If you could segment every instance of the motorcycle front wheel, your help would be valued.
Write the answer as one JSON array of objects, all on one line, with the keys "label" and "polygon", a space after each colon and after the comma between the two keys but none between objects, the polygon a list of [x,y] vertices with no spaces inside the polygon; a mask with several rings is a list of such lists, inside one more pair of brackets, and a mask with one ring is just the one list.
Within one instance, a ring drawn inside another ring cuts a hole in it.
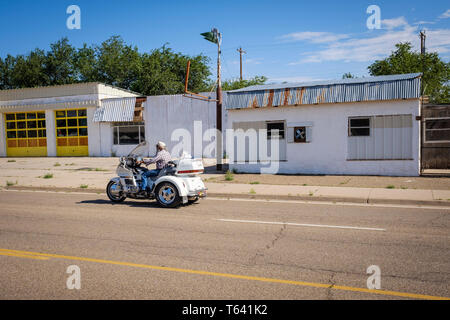
[{"label": "motorcycle front wheel", "polygon": [[155,196],[157,201],[162,207],[171,208],[177,207],[181,202],[181,197],[180,197],[177,189],[172,183],[168,182],[163,182],[159,184],[158,184],[155,191]]},{"label": "motorcycle front wheel", "polygon": [[118,186],[117,185],[114,181],[110,181],[107,186],[106,191],[108,198],[113,202],[118,203],[123,202],[126,198],[127,197],[123,195],[123,191],[118,190]]}]

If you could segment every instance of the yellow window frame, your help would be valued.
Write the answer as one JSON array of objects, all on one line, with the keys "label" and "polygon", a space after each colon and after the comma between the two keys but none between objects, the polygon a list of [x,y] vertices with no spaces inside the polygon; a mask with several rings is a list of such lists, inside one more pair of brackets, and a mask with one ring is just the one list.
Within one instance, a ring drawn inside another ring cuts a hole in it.
[{"label": "yellow window frame", "polygon": [[[46,124],[45,111],[23,111],[25,112],[4,113],[5,124],[6,140],[8,149],[25,148],[46,148],[47,143],[46,138]],[[36,131],[36,136],[34,137],[29,134],[30,131]],[[11,147],[9,141],[15,141],[16,146]],[[25,123],[25,128],[19,128],[19,123]],[[19,131],[25,133],[25,137],[19,137]],[[15,137],[9,137],[10,132],[14,132]],[[33,122],[35,123],[35,127],[30,126],[27,124]],[[17,115],[24,115],[24,119],[19,119]],[[8,128],[11,123],[14,123],[14,128]],[[28,117],[33,114],[35,118],[30,118]],[[41,121],[43,121],[43,126],[40,126]],[[9,116],[13,116],[13,119],[7,119],[11,117]]]},{"label": "yellow window frame", "polygon": [[[87,113],[87,108],[77,108],[75,109],[65,109],[55,110],[55,130],[57,150],[58,155],[72,155],[76,156],[83,155],[87,155],[88,151],[88,136]],[[62,120],[66,121],[64,126],[58,125],[58,121]],[[69,125],[69,120],[75,120],[77,125]],[[76,135],[69,135],[69,130],[76,130]],[[85,125],[80,125],[80,120],[85,120]],[[85,133],[80,135],[80,129],[84,129]],[[68,114],[72,112],[76,113],[72,116]],[[61,130],[63,130],[63,135],[59,134]]]}]

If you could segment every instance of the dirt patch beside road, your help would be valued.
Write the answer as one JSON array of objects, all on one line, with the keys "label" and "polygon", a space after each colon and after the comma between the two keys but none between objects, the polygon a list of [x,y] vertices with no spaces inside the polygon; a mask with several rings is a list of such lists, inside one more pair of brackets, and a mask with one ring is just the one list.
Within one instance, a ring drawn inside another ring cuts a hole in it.
[{"label": "dirt patch beside road", "polygon": [[[104,189],[110,178],[114,176],[118,162],[118,158],[92,158],[85,157],[81,158],[0,158],[0,186],[43,186],[65,188]],[[251,184],[313,186],[352,187],[400,189],[445,190],[450,190],[450,177],[392,177],[370,176],[343,176],[325,175],[321,176],[307,175],[270,175],[248,174],[233,174],[231,182],[225,179],[225,174],[208,173],[201,176],[206,182],[219,183],[235,183],[253,185]],[[204,159],[205,167],[214,166],[212,159]],[[148,167],[154,168],[154,165]]]},{"label": "dirt patch beside road", "polygon": [[225,180],[225,175],[213,175],[205,174],[204,178],[209,182],[253,184],[288,185],[311,186],[355,187],[374,188],[405,189],[444,190],[450,190],[450,178],[446,177],[393,177],[371,176],[345,176],[325,175],[321,176],[301,175],[269,175],[247,174],[233,174],[233,180],[229,181]]}]

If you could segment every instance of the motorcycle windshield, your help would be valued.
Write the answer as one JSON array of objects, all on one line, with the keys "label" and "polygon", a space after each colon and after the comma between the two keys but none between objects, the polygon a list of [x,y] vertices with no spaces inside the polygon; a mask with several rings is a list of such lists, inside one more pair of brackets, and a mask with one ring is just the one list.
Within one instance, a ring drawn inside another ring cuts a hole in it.
[{"label": "motorcycle windshield", "polygon": [[146,140],[135,147],[128,155],[128,157],[139,156],[146,156],[148,153],[148,149]]}]

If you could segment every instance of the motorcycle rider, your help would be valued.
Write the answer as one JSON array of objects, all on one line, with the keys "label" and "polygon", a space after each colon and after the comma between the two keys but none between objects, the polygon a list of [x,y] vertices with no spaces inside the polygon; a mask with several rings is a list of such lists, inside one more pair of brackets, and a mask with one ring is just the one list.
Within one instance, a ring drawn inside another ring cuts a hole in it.
[{"label": "motorcycle rider", "polygon": [[156,156],[147,160],[143,160],[144,165],[148,165],[156,162],[156,169],[148,171],[142,174],[142,190],[151,191],[153,183],[149,186],[148,182],[148,178],[158,176],[159,172],[166,167],[171,160],[171,155],[166,149],[166,145],[163,141],[159,141],[156,146],[157,152]]}]

